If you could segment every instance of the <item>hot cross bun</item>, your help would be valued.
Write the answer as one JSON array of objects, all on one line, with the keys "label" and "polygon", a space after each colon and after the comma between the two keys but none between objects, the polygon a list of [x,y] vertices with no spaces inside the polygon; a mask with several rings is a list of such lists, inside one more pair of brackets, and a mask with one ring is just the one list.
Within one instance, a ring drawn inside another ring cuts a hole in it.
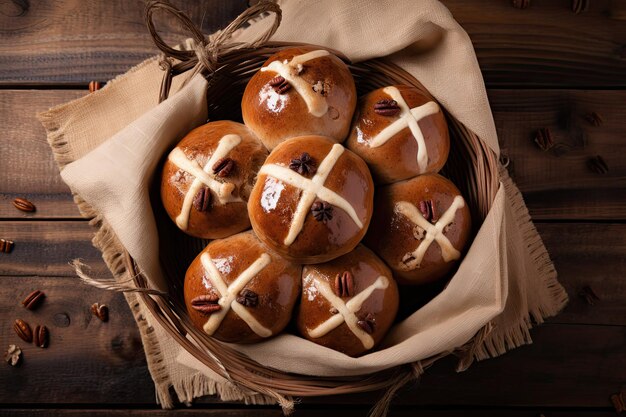
[{"label": "hot cross bun", "polygon": [[365,241],[392,269],[396,278],[400,284],[422,284],[436,281],[446,276],[459,262],[471,235],[471,222],[469,209],[459,190],[451,181],[437,174],[419,175],[413,179],[378,188],[375,203],[376,211]]},{"label": "hot cross bun", "polygon": [[184,296],[188,314],[195,326],[217,339],[225,342],[242,343],[258,342],[281,332],[290,320],[292,311],[300,292],[301,278],[301,266],[289,262],[269,250],[261,244],[252,231],[248,231],[223,239],[213,241],[199,254],[187,270],[184,287]]},{"label": "hot cross bun", "polygon": [[358,356],[370,350],[380,342],[394,321],[399,305],[398,289],[389,269],[375,254],[362,244],[349,253],[328,263],[304,266],[303,273],[302,295],[297,318],[297,326],[302,336],[316,343],[344,353],[351,356]]},{"label": "hot cross bun", "polygon": [[250,226],[246,203],[252,188],[257,171],[267,156],[267,151],[253,133],[244,125],[229,121],[216,121],[198,127],[185,136],[169,155],[163,167],[161,186],[161,196],[163,204],[168,214],[181,230],[195,237],[212,239],[225,237],[244,230]]},{"label": "hot cross bun", "polygon": [[242,113],[245,124],[255,132],[268,149],[272,149],[288,138],[305,135],[325,135],[337,142],[342,142],[348,134],[356,103],[356,93],[355,84],[349,69],[342,60],[327,51],[308,47],[296,47],[282,50],[270,57],[248,83],[242,99]]},{"label": "hot cross bun", "polygon": [[390,183],[410,178],[420,174],[438,172],[445,164],[448,156],[450,145],[449,135],[445,117],[438,104],[424,95],[416,88],[403,85],[397,85],[374,90],[360,99],[353,127],[346,143],[347,147],[360,156],[367,162],[377,183]]},{"label": "hot cross bun", "polygon": [[319,136],[307,136],[290,139],[273,150],[260,171],[248,203],[248,209],[252,226],[260,240],[286,258],[299,263],[317,263],[331,260],[352,250],[364,236],[371,218],[373,207],[373,184],[367,165],[356,155],[330,139]]}]

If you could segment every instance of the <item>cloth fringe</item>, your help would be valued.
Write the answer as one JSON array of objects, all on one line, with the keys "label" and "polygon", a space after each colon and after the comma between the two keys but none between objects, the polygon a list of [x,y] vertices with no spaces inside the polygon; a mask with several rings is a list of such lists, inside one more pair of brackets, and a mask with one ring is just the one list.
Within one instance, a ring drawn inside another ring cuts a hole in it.
[{"label": "cloth fringe", "polygon": [[[179,401],[189,406],[195,398],[208,395],[217,395],[223,401],[242,401],[248,405],[272,405],[277,403],[276,399],[260,394],[249,394],[244,392],[232,384],[225,382],[217,382],[198,372],[184,378],[176,383],[171,385],[178,396]],[[161,398],[168,397],[171,402],[170,386],[163,386],[156,394]],[[293,410],[293,400],[290,404],[280,405]]]},{"label": "cloth fringe", "polygon": [[[61,170],[68,164],[75,160],[69,157],[70,152],[69,143],[64,139],[63,130],[54,120],[60,117],[57,115],[70,111],[74,104],[80,100],[88,100],[90,96],[94,96],[103,92],[119,81],[120,79],[125,78],[130,74],[140,70],[158,60],[160,56],[155,56],[145,60],[127,71],[126,73],[119,75],[106,83],[103,88],[74,101],[56,106],[46,111],[36,114],[37,118],[47,131],[47,139],[49,144],[53,151],[54,158]],[[75,194],[75,201],[77,197]],[[88,218],[96,216],[94,215]]]},{"label": "cloth fringe", "polygon": [[456,368],[457,372],[465,371],[475,360],[479,361],[501,355],[512,349],[532,343],[532,339],[529,331],[533,326],[533,322],[540,325],[547,318],[558,314],[565,306],[569,299],[568,294],[557,279],[557,273],[548,253],[524,203],[522,194],[513,182],[505,168],[501,166],[500,175],[510,206],[514,213],[517,223],[520,227],[523,238],[538,268],[539,278],[547,289],[547,298],[541,298],[539,302],[531,304],[520,320],[505,328],[495,326],[489,322],[470,342],[468,347],[460,350],[465,352],[461,357]]}]

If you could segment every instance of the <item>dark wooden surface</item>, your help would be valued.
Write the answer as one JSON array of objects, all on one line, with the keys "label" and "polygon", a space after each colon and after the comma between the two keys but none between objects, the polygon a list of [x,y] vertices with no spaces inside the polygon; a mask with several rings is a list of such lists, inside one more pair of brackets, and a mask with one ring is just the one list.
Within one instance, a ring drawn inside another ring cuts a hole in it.
[{"label": "dark wooden surface", "polygon": [[[455,374],[453,359],[445,359],[429,369],[420,382],[402,390],[394,402],[391,415],[448,417],[467,416],[581,416],[594,417],[615,415],[608,397],[626,386],[626,64],[626,1],[594,0],[586,13],[572,14],[569,0],[537,0],[526,10],[511,8],[509,0],[447,0],[443,1],[472,38],[485,79],[503,151],[511,159],[510,171],[521,189],[571,300],[564,312],[531,332],[535,343],[473,366],[465,373]],[[100,274],[107,270],[91,243],[92,229],[80,217],[66,186],[61,180],[35,113],[86,94],[87,81],[109,79],[156,52],[142,24],[142,1],[33,0],[24,14],[16,1],[0,0],[0,171],[0,237],[16,241],[13,253],[0,255],[0,348],[19,341],[10,328],[15,317],[47,325],[51,331],[51,345],[46,351],[22,343],[26,360],[19,369],[0,365],[0,416],[55,415],[171,415],[155,406],[154,391],[133,319],[123,297],[78,284],[67,261],[80,257]],[[373,402],[373,394],[307,399],[298,406],[296,416],[319,416],[340,411],[345,416],[365,415]],[[180,1],[175,1],[209,32],[221,27],[245,8],[247,1]],[[193,409],[177,410],[175,415],[280,416],[276,408],[223,404],[209,398],[199,401]],[[539,151],[531,140],[539,127],[550,127],[557,141],[573,146],[561,157]],[[18,303],[29,291],[42,288],[49,296],[37,313],[26,311]],[[88,309],[95,300],[111,305],[111,320],[106,324],[92,318]],[[587,158],[599,154],[605,158],[611,171],[604,175],[594,174],[586,166]],[[10,202],[17,196],[26,196],[39,207],[35,214],[24,214],[14,209]],[[175,43],[184,35],[176,25],[164,19],[162,36]],[[591,286],[601,299],[591,306],[577,295],[584,286]],[[605,119],[601,127],[591,126],[583,117],[594,110]]]}]

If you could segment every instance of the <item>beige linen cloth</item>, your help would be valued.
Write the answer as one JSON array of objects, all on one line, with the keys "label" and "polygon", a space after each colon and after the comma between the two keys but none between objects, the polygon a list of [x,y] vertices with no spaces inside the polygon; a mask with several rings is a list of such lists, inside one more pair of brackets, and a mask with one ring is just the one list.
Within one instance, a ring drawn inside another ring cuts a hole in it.
[{"label": "beige linen cloth", "polygon": [[[292,335],[282,335],[263,343],[237,347],[262,364],[286,371],[315,375],[361,375],[397,365],[413,363],[464,346],[466,354],[458,367],[465,370],[473,359],[484,359],[529,342],[531,322],[541,323],[545,317],[554,315],[567,303],[567,295],[557,280],[554,268],[517,189],[502,168],[500,187],[492,207],[451,283],[434,300],[392,329],[382,349],[359,358],[351,358]],[[65,182],[70,186],[81,211],[98,229],[94,241],[117,280],[128,279],[121,254],[125,246],[155,289],[167,289],[158,258],[157,228],[148,199],[148,185],[163,154],[193,127],[202,124],[208,115],[205,100],[207,82],[197,75],[181,88],[181,79],[175,80],[169,99],[157,105],[162,72],[156,58],[147,60],[93,94],[55,108],[40,115]],[[486,93],[471,41],[446,8],[436,0],[368,1],[309,0],[280,2],[284,20],[272,39],[316,44],[340,50],[355,62],[385,56],[415,76],[454,117],[474,132],[499,155],[498,141]],[[198,396],[218,393],[223,399],[262,403],[269,399],[240,389],[218,377],[184,351],[158,324],[133,294],[125,294],[139,325],[159,402],[166,408],[174,405],[169,390],[172,386],[180,401],[187,402]],[[234,36],[239,41],[253,41],[269,23],[271,16],[257,20]],[[79,274],[87,274],[84,266],[77,264]]]}]

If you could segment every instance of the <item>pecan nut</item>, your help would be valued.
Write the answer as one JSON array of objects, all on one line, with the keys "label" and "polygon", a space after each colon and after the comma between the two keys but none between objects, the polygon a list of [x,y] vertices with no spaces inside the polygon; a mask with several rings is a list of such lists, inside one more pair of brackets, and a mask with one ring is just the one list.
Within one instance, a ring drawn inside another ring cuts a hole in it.
[{"label": "pecan nut", "polygon": [[33,340],[33,335],[32,330],[29,324],[23,320],[19,319],[16,319],[13,326],[14,330],[19,337],[27,343],[31,343]]},{"label": "pecan nut", "polygon": [[23,198],[18,198],[14,199],[13,204],[18,210],[25,212],[33,212],[37,209],[36,208],[34,204],[28,200]]},{"label": "pecan nut", "polygon": [[0,239],[0,252],[6,253],[10,253],[12,251],[14,244],[14,242],[10,240]]},{"label": "pecan nut", "polygon": [[534,140],[535,144],[543,151],[546,151],[550,149],[554,146],[551,130],[547,128],[541,128],[537,130]]},{"label": "pecan nut", "polygon": [[598,113],[594,112],[590,112],[584,116],[588,123],[595,127],[597,127],[601,126],[604,120],[603,119]]},{"label": "pecan nut", "polygon": [[336,275],[335,280],[334,286],[335,292],[339,297],[352,297],[354,294],[354,280],[353,276],[350,271],[345,271],[342,273]]},{"label": "pecan nut", "polygon": [[211,294],[202,295],[198,296],[191,300],[191,307],[195,310],[201,313],[206,314],[211,314],[214,312],[218,311],[222,308],[218,303],[220,298],[215,294],[211,293]]},{"label": "pecan nut", "polygon": [[395,100],[389,99],[380,100],[374,104],[374,109],[375,113],[385,116],[393,116],[399,113],[401,109]]},{"label": "pecan nut", "polygon": [[205,212],[209,210],[212,198],[210,190],[206,187],[202,187],[195,196],[193,201],[193,205],[196,210],[200,212]]},{"label": "pecan nut", "polygon": [[102,83],[98,81],[90,81],[88,85],[89,91],[91,93],[92,93],[102,88]]},{"label": "pecan nut", "polygon": [[621,413],[626,410],[626,405],[624,399],[624,391],[620,391],[619,393],[612,394],[610,398],[615,410],[617,414]]},{"label": "pecan nut", "polygon": [[103,322],[107,322],[109,317],[109,310],[107,305],[96,302],[96,303],[92,304],[91,309],[92,314],[98,318]]},{"label": "pecan nut", "polygon": [[588,285],[586,285],[580,290],[579,295],[590,305],[594,305],[596,301],[599,301],[600,299],[599,297],[592,288]]},{"label": "pecan nut", "polygon": [[289,82],[283,77],[281,76],[276,76],[269,81],[269,85],[279,94],[283,94],[289,90],[290,90],[291,86]]},{"label": "pecan nut", "polygon": [[41,348],[45,348],[48,346],[49,338],[49,332],[46,326],[42,325],[37,325],[35,329],[33,337],[33,341],[36,346]]},{"label": "pecan nut", "polygon": [[229,176],[235,167],[235,161],[230,158],[222,158],[213,165],[212,169],[214,173],[220,177],[224,178]]},{"label": "pecan nut", "polygon": [[584,12],[588,10],[590,1],[588,0],[573,0],[572,3],[572,11],[577,14]]},{"label": "pecan nut", "polygon": [[375,330],[375,319],[371,313],[368,313],[366,316],[357,321],[357,325],[364,331],[369,334],[372,334]]},{"label": "pecan nut", "polygon": [[436,222],[438,219],[436,213],[436,207],[435,203],[432,199],[430,200],[424,200],[420,201],[419,205],[419,209],[425,219],[430,222]]},{"label": "pecan nut", "polygon": [[605,174],[609,172],[609,168],[608,165],[604,159],[599,155],[596,156],[589,159],[588,158],[587,164],[588,168],[592,171],[598,174]]},{"label": "pecan nut", "polygon": [[529,7],[530,5],[530,0],[512,0],[512,3],[513,7],[520,9],[525,9]]},{"label": "pecan nut", "polygon": [[238,303],[243,305],[246,307],[256,307],[258,304],[258,294],[251,290],[247,289],[243,289],[237,297],[236,300]]},{"label": "pecan nut", "polygon": [[41,291],[40,290],[36,290],[32,292],[22,301],[22,304],[25,308],[29,310],[33,310],[37,308],[43,300],[45,298],[45,294]]}]

